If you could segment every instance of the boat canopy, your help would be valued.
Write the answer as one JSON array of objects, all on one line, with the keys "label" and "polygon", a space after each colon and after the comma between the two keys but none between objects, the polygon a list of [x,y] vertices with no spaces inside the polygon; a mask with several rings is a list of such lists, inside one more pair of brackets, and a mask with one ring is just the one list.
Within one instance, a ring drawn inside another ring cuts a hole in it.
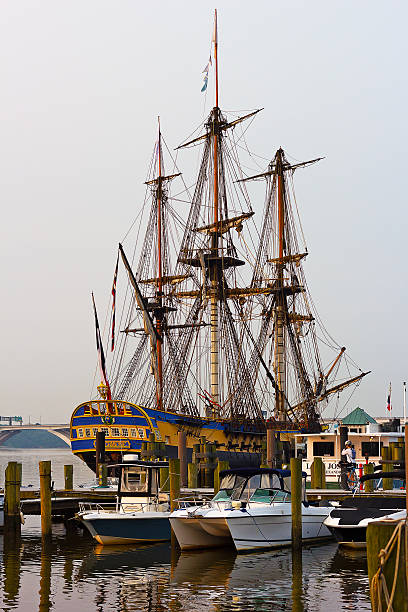
[{"label": "boat canopy", "polygon": [[[225,470],[220,471],[220,490],[226,490],[230,491],[231,499],[237,500],[246,497],[250,498],[257,490],[270,490],[272,489],[284,491],[286,493],[291,493],[291,474],[290,470],[284,470],[273,468],[256,468],[245,467]],[[304,501],[306,501],[305,486],[306,473],[302,471],[302,496]]]}]

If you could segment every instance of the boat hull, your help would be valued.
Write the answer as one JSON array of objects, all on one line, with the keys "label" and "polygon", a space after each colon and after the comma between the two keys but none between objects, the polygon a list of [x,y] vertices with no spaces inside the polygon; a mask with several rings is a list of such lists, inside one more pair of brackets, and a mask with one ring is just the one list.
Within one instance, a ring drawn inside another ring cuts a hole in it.
[{"label": "boat hull", "polygon": [[[266,506],[262,508],[254,508],[232,511],[225,517],[237,551],[242,552],[260,549],[270,549],[290,546],[292,542],[291,538],[292,520],[290,504],[282,504],[278,506]],[[304,542],[312,542],[332,538],[331,533],[323,523],[329,512],[330,508],[310,507],[302,507],[302,538]]]},{"label": "boat hull", "polygon": [[170,522],[175,534],[181,550],[190,550],[208,548],[214,548],[228,546],[232,546],[233,542],[225,518],[220,517],[211,522],[203,520],[203,516],[187,516],[182,510],[179,514],[177,511],[171,515]]},{"label": "boat hull", "polygon": [[115,545],[120,544],[164,542],[170,540],[171,534],[168,511],[161,513],[139,513],[126,516],[126,513],[83,513],[77,516],[96,541],[103,545]]},{"label": "boat hull", "polygon": [[202,435],[217,444],[217,456],[220,460],[227,461],[231,467],[242,465],[259,466],[262,460],[261,444],[265,431],[263,423],[248,422],[233,427],[230,421],[195,417],[143,407],[127,402],[97,400],[81,404],[75,409],[71,418],[70,433],[72,451],[87,464],[89,468],[95,471],[96,452],[96,432],[101,431],[105,432],[105,462],[110,464],[119,462],[123,453],[141,453],[152,433],[157,441],[165,442],[165,456],[171,458],[178,456],[178,434],[182,429],[186,434],[187,460],[192,461],[193,446]]}]

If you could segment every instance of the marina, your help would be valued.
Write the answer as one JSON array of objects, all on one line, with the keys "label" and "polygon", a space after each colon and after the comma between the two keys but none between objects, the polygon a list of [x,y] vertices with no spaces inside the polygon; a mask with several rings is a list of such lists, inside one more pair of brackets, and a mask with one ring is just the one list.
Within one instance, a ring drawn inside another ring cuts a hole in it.
[{"label": "marina", "polygon": [[8,611],[187,612],[370,610],[374,612],[408,612],[408,420],[406,394],[405,259],[406,208],[403,204],[402,124],[405,110],[400,58],[405,55],[405,6],[392,11],[375,0],[369,8],[344,4],[276,5],[221,2],[219,9],[183,1],[176,5],[124,2],[113,8],[109,0],[61,5],[41,0],[35,11],[26,0],[19,6],[5,0],[1,48],[3,93],[0,117],[4,129],[0,149],[5,232],[0,251],[5,291],[2,306],[2,406],[0,418],[0,609]]}]

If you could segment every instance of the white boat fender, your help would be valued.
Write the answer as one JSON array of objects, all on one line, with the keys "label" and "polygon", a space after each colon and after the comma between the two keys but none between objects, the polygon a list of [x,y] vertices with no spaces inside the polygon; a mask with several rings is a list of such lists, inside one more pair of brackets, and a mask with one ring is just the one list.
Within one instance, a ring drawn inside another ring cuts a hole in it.
[{"label": "white boat fender", "polygon": [[20,520],[22,525],[26,524],[25,523],[25,519],[24,515],[22,511],[20,511]]}]

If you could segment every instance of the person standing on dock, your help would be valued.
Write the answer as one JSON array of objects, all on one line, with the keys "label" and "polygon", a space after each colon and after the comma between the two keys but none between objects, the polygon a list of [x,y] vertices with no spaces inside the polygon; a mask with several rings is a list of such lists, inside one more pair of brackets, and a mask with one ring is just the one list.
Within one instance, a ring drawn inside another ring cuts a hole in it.
[{"label": "person standing on dock", "polygon": [[353,463],[353,457],[352,442],[348,440],[348,441],[345,442],[345,446],[341,453],[344,462],[351,463],[349,464]]}]

